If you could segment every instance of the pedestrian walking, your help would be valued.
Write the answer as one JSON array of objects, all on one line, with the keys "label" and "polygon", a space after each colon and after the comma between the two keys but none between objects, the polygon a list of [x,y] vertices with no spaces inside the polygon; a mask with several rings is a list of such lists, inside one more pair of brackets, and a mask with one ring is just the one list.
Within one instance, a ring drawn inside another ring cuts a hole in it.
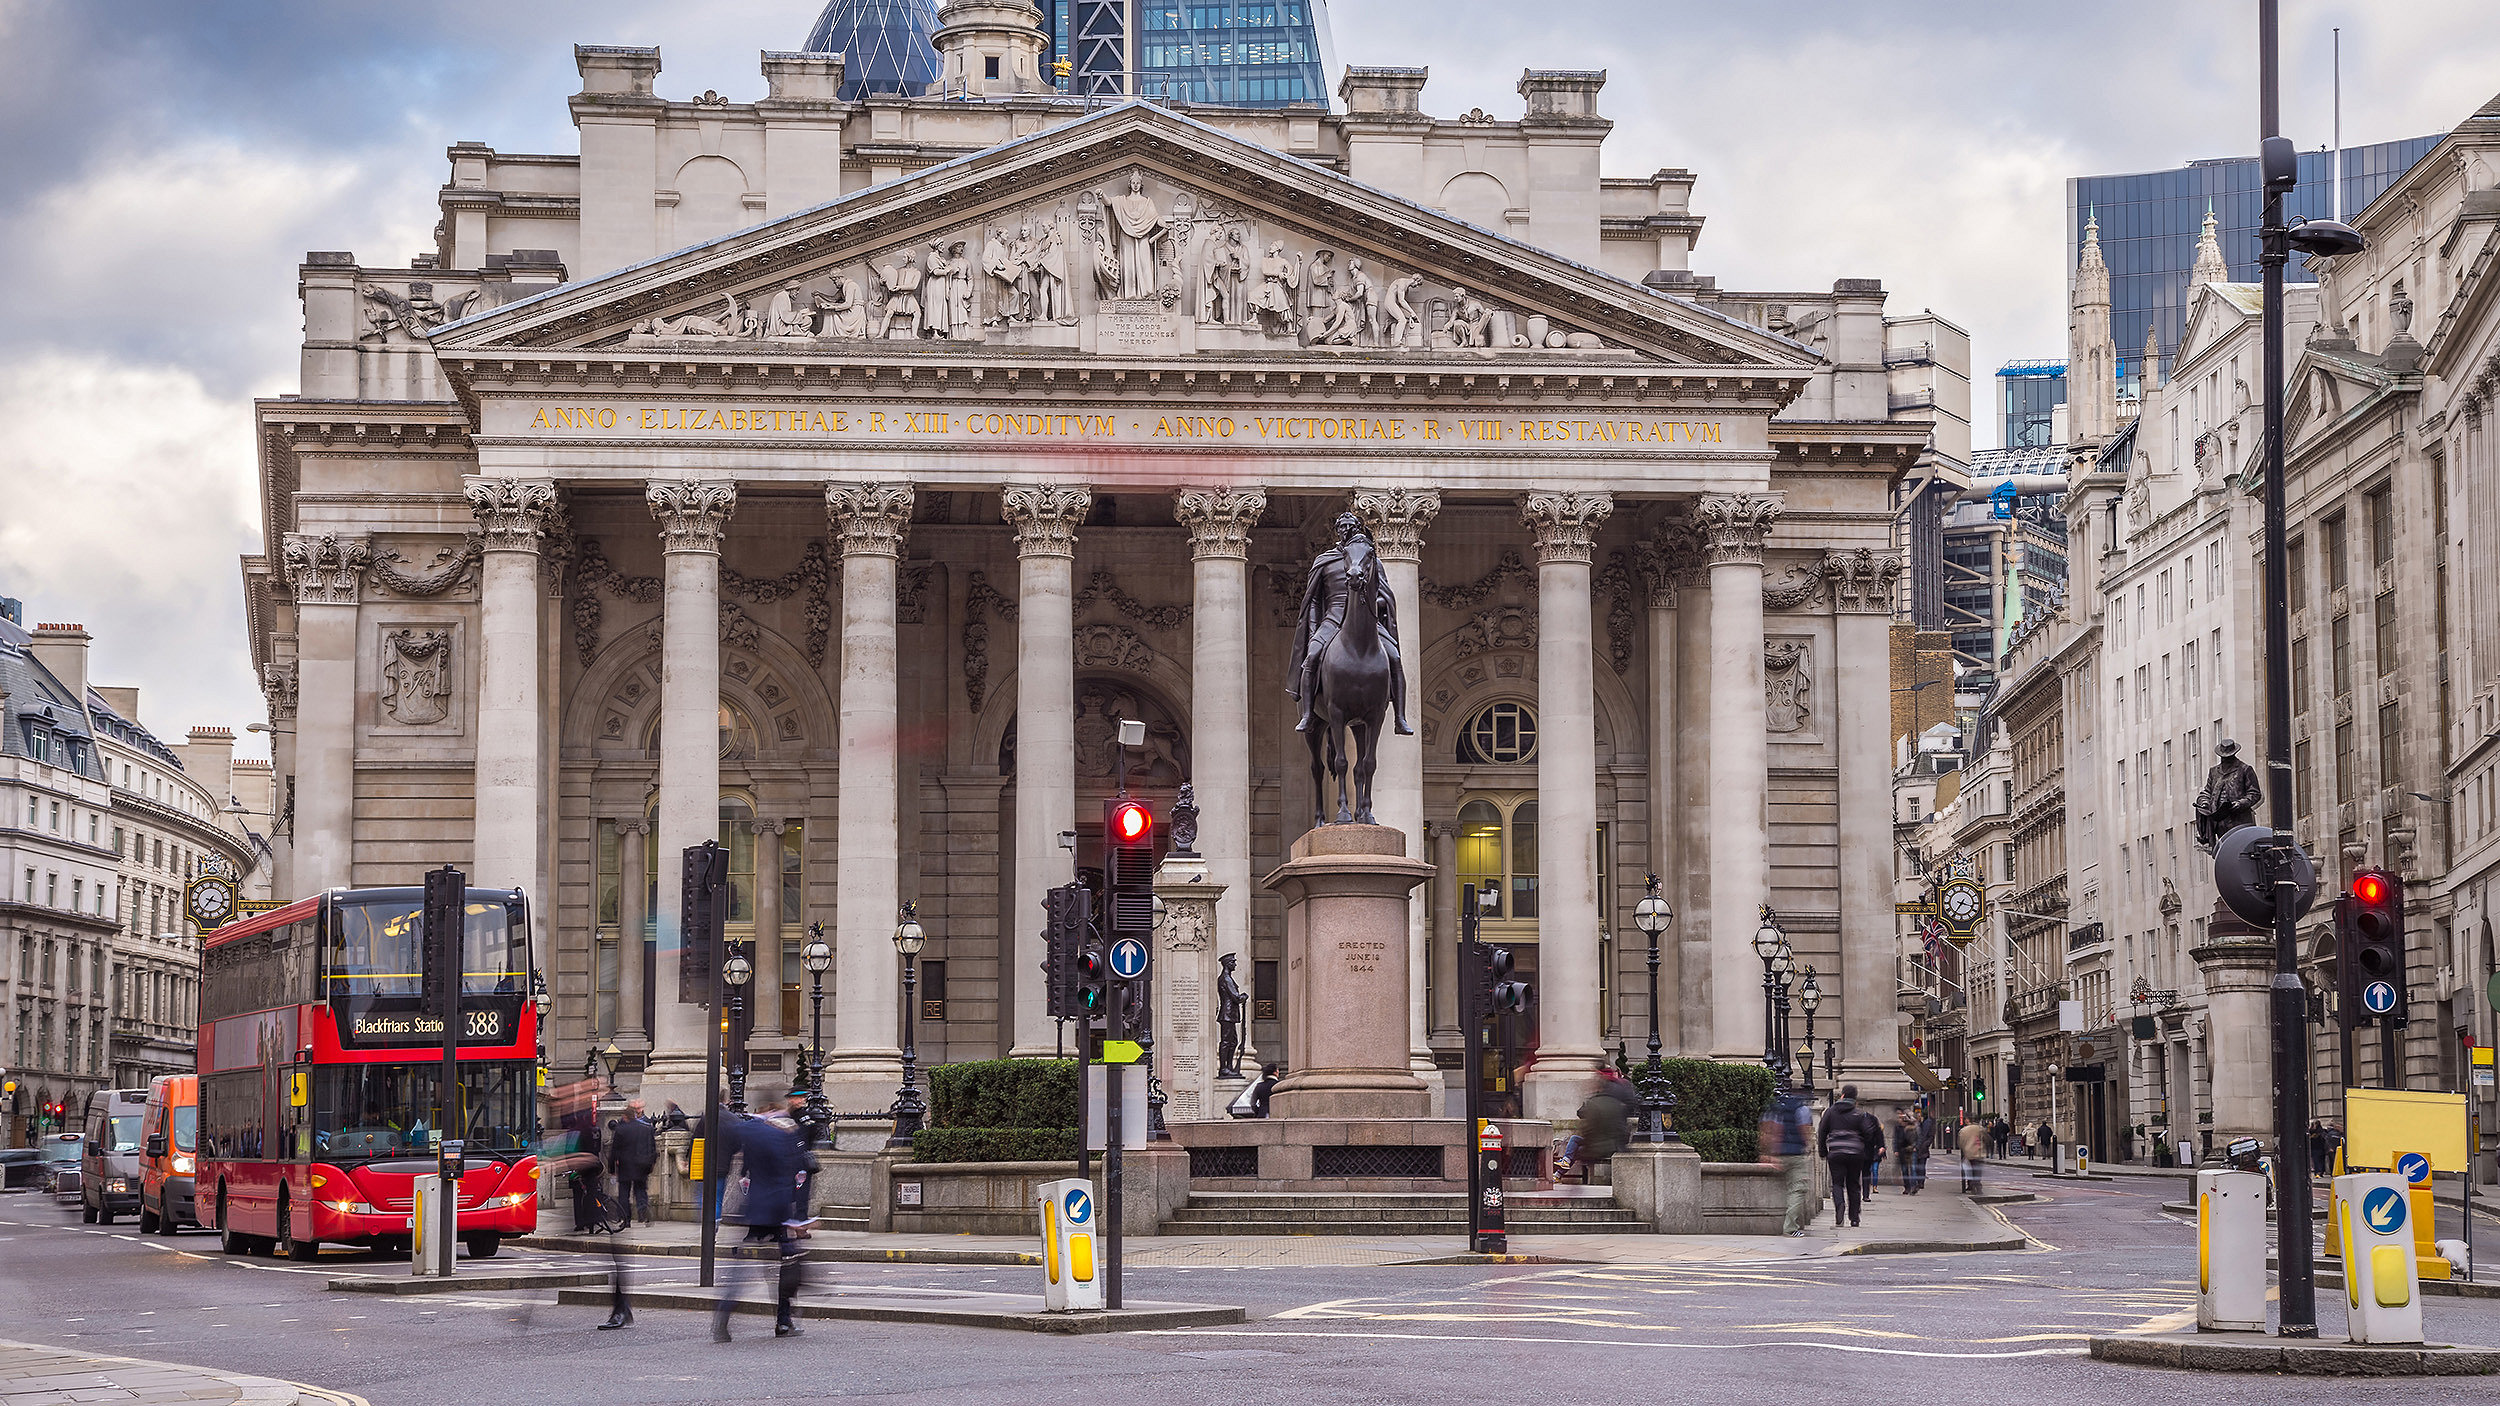
[{"label": "pedestrian walking", "polygon": [[548,1138],[541,1159],[541,1175],[563,1175],[570,1195],[574,1234],[595,1231],[599,1220],[597,1201],[603,1189],[596,1109],[598,1082],[584,1079],[559,1088],[552,1099],[557,1115],[556,1131]]},{"label": "pedestrian walking", "polygon": [[1780,1169],[1787,1182],[1783,1234],[1792,1237],[1802,1236],[1815,1214],[1816,1201],[1812,1194],[1809,1155],[1814,1119],[1809,1103],[1793,1091],[1776,1097],[1761,1122],[1757,1139],[1762,1163]]},{"label": "pedestrian walking", "polygon": [[1992,1140],[1992,1129],[1980,1123],[1971,1123],[1964,1126],[1960,1131],[1959,1139],[1962,1156],[1961,1189],[1964,1193],[1976,1195],[1981,1192],[1983,1170]]},{"label": "pedestrian walking", "polygon": [[1836,1226],[1843,1223],[1854,1228],[1860,1224],[1869,1165],[1876,1150],[1883,1145],[1884,1132],[1878,1119],[1857,1107],[1857,1087],[1853,1083],[1841,1087],[1840,1096],[1826,1111],[1816,1135],[1816,1151],[1828,1164],[1834,1190]]},{"label": "pedestrian walking", "polygon": [[1891,1139],[1893,1158],[1899,1185],[1905,1195],[1915,1195],[1920,1189],[1918,1148],[1920,1129],[1917,1110],[1906,1107],[1898,1111]]},{"label": "pedestrian walking", "polygon": [[646,1115],[644,1102],[638,1097],[627,1102],[625,1113],[609,1127],[607,1166],[616,1183],[619,1217],[648,1225],[651,1221],[647,1183],[657,1162],[656,1141],[657,1129]]},{"label": "pedestrian walking", "polygon": [[2054,1163],[2056,1152],[2056,1144],[2054,1131],[2051,1125],[2045,1121],[2038,1127],[2035,1154]]},{"label": "pedestrian walking", "polygon": [[1881,1183],[1881,1172],[1889,1150],[1889,1139],[1879,1115],[1867,1114],[1873,1125],[1869,1156],[1864,1176],[1864,1197],[1871,1198],[1876,1195]]},{"label": "pedestrian walking", "polygon": [[2001,1114],[1990,1124],[1990,1132],[1993,1145],[1993,1155],[1996,1160],[2002,1161],[2008,1158],[2012,1135],[2011,1125]]},{"label": "pedestrian walking", "polygon": [[740,1266],[772,1265],[776,1281],[776,1337],[797,1336],[801,1331],[794,1320],[793,1302],[802,1277],[805,1253],[794,1234],[799,1179],[804,1167],[798,1134],[772,1119],[729,1115],[723,1129],[725,1150],[739,1159],[739,1171],[732,1183],[732,1195],[724,1196],[721,1221],[746,1227],[745,1239],[735,1253],[714,1311],[713,1338],[720,1343],[732,1341],[729,1323],[745,1281],[768,1271],[752,1268],[741,1274]]}]

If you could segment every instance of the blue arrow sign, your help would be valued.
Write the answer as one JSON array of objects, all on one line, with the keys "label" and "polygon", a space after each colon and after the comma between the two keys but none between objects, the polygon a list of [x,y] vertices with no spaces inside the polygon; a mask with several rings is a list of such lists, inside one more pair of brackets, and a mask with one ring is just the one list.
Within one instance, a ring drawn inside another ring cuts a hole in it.
[{"label": "blue arrow sign", "polygon": [[2385,1236],[2393,1236],[2402,1229],[2406,1221],[2405,1193],[2395,1188],[2381,1187],[2369,1191],[2363,1200],[2362,1209],[2365,1223],[2372,1232]]},{"label": "blue arrow sign", "polygon": [[1090,1192],[1081,1188],[1068,1190],[1064,1198],[1064,1220],[1070,1228],[1089,1224],[1093,1211]]},{"label": "blue arrow sign", "polygon": [[1121,938],[1112,945],[1109,956],[1111,968],[1114,974],[1122,979],[1133,979],[1143,974],[1148,965],[1149,953],[1146,944],[1136,938]]},{"label": "blue arrow sign", "polygon": [[2428,1158],[2418,1153],[2405,1153],[2397,1161],[2397,1171],[2411,1185],[2424,1185],[2430,1180],[2432,1168]]},{"label": "blue arrow sign", "polygon": [[2396,991],[2391,983],[2380,981],[2367,984],[2362,994],[2362,1002],[2366,1010],[2373,1015],[2385,1015],[2392,1011],[2396,1003]]}]

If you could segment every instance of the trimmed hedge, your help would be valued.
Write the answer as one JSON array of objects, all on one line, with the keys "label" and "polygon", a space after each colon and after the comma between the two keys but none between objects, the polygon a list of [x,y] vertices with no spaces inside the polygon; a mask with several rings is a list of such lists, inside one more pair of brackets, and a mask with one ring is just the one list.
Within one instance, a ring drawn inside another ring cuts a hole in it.
[{"label": "trimmed hedge", "polygon": [[1705,1163],[1752,1163],[1758,1161],[1758,1132],[1754,1129],[1709,1129],[1705,1130],[1679,1130],[1679,1135],[1690,1144]]},{"label": "trimmed hedge", "polygon": [[931,1125],[936,1128],[1073,1130],[1078,1122],[1078,1075],[1075,1061],[1026,1059],[977,1061],[941,1065],[931,1069]]},{"label": "trimmed hedge", "polygon": [[925,1128],[913,1136],[913,1161],[924,1163],[960,1163],[1046,1161],[1076,1161],[1078,1152],[1075,1128],[962,1127]]}]

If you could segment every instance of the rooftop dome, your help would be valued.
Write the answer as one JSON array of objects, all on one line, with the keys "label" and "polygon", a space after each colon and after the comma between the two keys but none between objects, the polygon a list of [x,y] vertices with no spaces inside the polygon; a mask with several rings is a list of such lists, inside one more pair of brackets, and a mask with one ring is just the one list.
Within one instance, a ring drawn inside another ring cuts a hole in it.
[{"label": "rooftop dome", "polygon": [[805,52],[841,54],[845,62],[840,98],[849,101],[868,94],[918,96],[937,84],[942,70],[932,38],[939,28],[935,0],[828,0],[803,45]]}]

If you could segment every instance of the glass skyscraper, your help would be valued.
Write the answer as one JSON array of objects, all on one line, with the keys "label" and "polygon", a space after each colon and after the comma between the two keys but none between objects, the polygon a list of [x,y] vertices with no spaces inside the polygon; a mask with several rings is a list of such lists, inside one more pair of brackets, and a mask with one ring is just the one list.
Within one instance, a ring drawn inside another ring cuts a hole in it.
[{"label": "glass skyscraper", "polygon": [[2044,447],[2052,443],[2053,411],[2066,400],[2065,377],[2068,364],[2063,361],[2019,361],[2006,363],[1997,372],[2001,417],[2001,447],[2007,449]]},{"label": "glass skyscraper", "polygon": [[828,0],[803,45],[803,52],[841,54],[846,61],[839,97],[847,102],[868,94],[919,96],[938,83],[941,71],[933,40],[937,29],[936,0]]},{"label": "glass skyscraper", "polygon": [[[1325,0],[1214,0],[1210,3],[1162,3],[1158,0],[1139,0],[1132,8],[1139,94],[1178,101],[1247,106],[1280,106],[1290,103],[1330,103],[1329,74],[1335,67]],[[1045,0],[1045,18],[1051,37],[1051,59],[1072,61],[1079,0]]]},{"label": "glass skyscraper", "polygon": [[[2193,162],[2183,168],[2134,174],[2069,178],[2067,194],[2067,286],[2070,298],[2086,220],[2097,217],[2101,247],[2110,272],[2113,341],[2132,384],[2149,324],[2157,329],[2164,366],[2174,358],[2184,327],[2189,277],[2208,204],[2216,215],[2222,252],[2232,281],[2258,280],[2258,229],[2264,200],[2255,156]],[[2347,219],[2368,204],[2445,134],[2344,149],[2344,210]],[[2321,149],[2299,155],[2299,185],[2285,200],[2288,219],[2333,217],[2333,154]],[[2315,281],[2296,257],[2285,271],[2288,282]]]}]

